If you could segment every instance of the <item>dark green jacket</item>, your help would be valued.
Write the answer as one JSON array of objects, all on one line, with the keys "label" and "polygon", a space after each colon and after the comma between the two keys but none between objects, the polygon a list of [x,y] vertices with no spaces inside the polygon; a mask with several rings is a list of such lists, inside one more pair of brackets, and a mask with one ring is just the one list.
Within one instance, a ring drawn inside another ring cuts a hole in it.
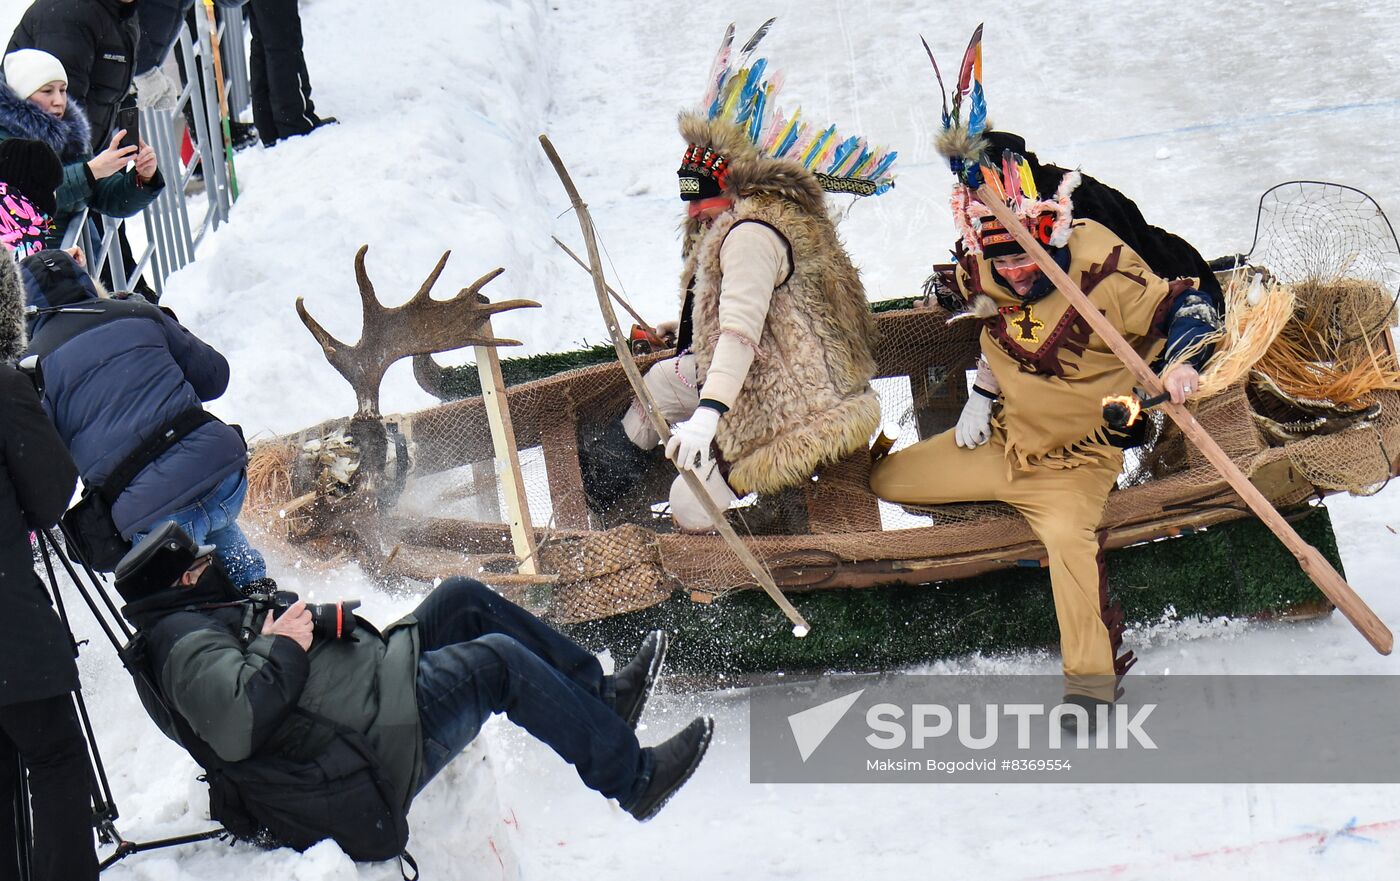
[{"label": "dark green jacket", "polygon": [[89,146],[89,126],[83,110],[76,101],[70,100],[63,118],[56,118],[16,94],[0,79],[0,141],[15,137],[39,140],[49,145],[59,156],[64,165],[64,179],[56,192],[57,212],[54,232],[44,244],[51,249],[59,246],[66,228],[84,208],[113,217],[129,217],[139,213],[154,201],[166,184],[160,172],[147,184],[140,184],[133,168],[95,181],[86,165],[93,155]]},{"label": "dark green jacket", "polygon": [[296,706],[364,733],[384,766],[384,772],[407,810],[422,769],[422,733],[414,692],[420,641],[415,621],[410,615],[388,628],[382,637],[363,622],[350,640],[317,639],[307,653],[288,637],[257,635],[245,645],[239,638],[246,607],[228,587],[219,595],[202,585],[190,588],[177,588],[128,605],[122,613],[146,634],[151,667],[162,695],[212,751],[227,763],[275,755],[299,761],[312,761],[332,739],[330,731],[291,711]]}]

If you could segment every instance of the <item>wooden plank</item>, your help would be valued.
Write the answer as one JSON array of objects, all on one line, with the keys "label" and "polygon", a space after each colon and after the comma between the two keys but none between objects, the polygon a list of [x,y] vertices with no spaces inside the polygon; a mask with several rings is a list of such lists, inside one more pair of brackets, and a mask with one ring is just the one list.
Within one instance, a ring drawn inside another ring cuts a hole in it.
[{"label": "wooden plank", "polygon": [[569,529],[588,529],[589,517],[580,465],[577,422],[578,415],[571,401],[562,394],[554,398],[554,406],[548,408],[554,411],[555,420],[542,424],[540,440],[543,452],[555,521],[558,526]]},{"label": "wooden plank", "polygon": [[502,520],[494,460],[471,462],[469,467],[471,472],[470,491],[471,496],[479,500],[482,522],[503,522]]},{"label": "wooden plank", "polygon": [[[525,575],[539,574],[535,542],[514,433],[497,351],[494,346],[476,346],[474,350],[483,393],[482,398],[487,415],[498,466],[498,476],[503,492],[514,550],[519,562],[519,573]],[[488,318],[483,323],[482,332],[488,337],[494,335]]]}]

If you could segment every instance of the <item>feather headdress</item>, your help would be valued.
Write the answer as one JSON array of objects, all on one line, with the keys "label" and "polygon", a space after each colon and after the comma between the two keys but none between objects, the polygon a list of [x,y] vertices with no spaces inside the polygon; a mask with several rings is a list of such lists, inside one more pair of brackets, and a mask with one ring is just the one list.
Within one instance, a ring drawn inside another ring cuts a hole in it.
[{"label": "feather headdress", "polygon": [[726,142],[705,145],[732,159],[752,157],[795,161],[814,174],[824,191],[865,196],[882,194],[894,186],[895,151],[869,144],[864,137],[842,137],[835,125],[821,126],[803,118],[800,107],[788,114],[776,103],[784,82],[783,73],[770,70],[767,59],[753,55],[775,19],[765,21],[736,54],[732,52],[736,27],[730,23],[710,70],[705,93],[695,114],[714,124],[711,129],[733,126],[735,133],[718,134],[712,139]]},{"label": "feather headdress", "polygon": [[1009,237],[993,219],[992,211],[974,195],[984,185],[1006,202],[1043,245],[1061,247],[1068,242],[1073,214],[1072,193],[1082,180],[1078,171],[1064,175],[1053,194],[1041,197],[1030,163],[1020,154],[1005,149],[999,157],[989,157],[992,145],[987,135],[990,125],[982,79],[982,25],[978,24],[965,51],[950,102],[938,65],[928,44],[920,37],[933,67],[940,88],[942,129],[935,142],[936,150],[947,159],[957,179],[950,199],[955,222],[965,247],[973,253],[982,253],[992,230],[1000,230],[1002,236]]}]

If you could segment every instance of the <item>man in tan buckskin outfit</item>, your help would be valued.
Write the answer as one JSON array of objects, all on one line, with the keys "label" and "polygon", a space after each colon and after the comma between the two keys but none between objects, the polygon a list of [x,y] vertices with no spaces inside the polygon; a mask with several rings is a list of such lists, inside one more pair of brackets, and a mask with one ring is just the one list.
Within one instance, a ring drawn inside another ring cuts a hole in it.
[{"label": "man in tan buckskin outfit", "polygon": [[[921,505],[983,500],[1003,501],[1019,510],[1046,548],[1060,636],[1067,701],[1089,705],[1116,700],[1118,680],[1134,662],[1131,651],[1118,656],[1123,634],[1122,610],[1109,600],[1098,524],[1123,462],[1123,449],[1141,441],[1104,423],[1104,397],[1133,394],[1133,376],[969,188],[959,182],[954,188],[953,209],[961,237],[956,247],[957,283],[972,315],[982,320],[981,361],[972,393],[957,427],[882,459],[872,468],[871,491],[890,502]],[[990,132],[982,162],[990,169],[1026,167],[1046,196],[1024,198],[1011,204],[1019,219],[1149,364],[1164,353],[1197,352],[1164,376],[1164,383],[1178,404],[1192,394],[1210,348],[1195,345],[1220,324],[1213,300],[1197,278],[1164,279],[1108,225],[1074,215],[1075,192],[1086,179],[1096,191],[1107,189],[1096,181],[1001,150],[1002,140],[1024,149],[1021,139]]]}]

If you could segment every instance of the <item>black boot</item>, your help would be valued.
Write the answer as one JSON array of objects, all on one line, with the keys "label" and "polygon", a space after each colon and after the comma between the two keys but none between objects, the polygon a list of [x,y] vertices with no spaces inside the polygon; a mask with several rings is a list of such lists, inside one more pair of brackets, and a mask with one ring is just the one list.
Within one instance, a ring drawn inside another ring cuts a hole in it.
[{"label": "black boot", "polygon": [[626,514],[624,500],[638,488],[656,457],[656,451],[645,451],[636,446],[626,434],[619,418],[602,424],[580,425],[579,434],[580,469],[588,508],[608,526],[626,518]]},{"label": "black boot", "polygon": [[230,139],[232,148],[236,151],[240,151],[257,143],[259,139],[257,130],[252,124],[242,122],[238,120],[230,120]]},{"label": "black boot", "polygon": [[614,690],[613,709],[634,730],[655,685],[663,664],[668,645],[667,633],[663,630],[654,630],[647,634],[636,656],[613,676]]},{"label": "black boot", "polygon": [[712,737],[714,724],[712,717],[699,717],[674,736],[656,747],[648,748],[653,760],[652,776],[644,790],[626,810],[640,822],[645,822],[655,816],[674,794],[693,774],[706,752]]},{"label": "black boot", "polygon": [[[1086,732],[1088,736],[1093,736],[1097,732],[1098,712],[1098,706],[1108,706],[1110,717],[1114,703],[1100,699],[1078,694],[1066,694],[1061,704],[1084,708],[1088,718],[1088,723]],[[1060,724],[1062,729],[1069,734],[1077,736],[1078,730],[1078,717],[1071,713],[1063,713],[1060,717]]]}]

